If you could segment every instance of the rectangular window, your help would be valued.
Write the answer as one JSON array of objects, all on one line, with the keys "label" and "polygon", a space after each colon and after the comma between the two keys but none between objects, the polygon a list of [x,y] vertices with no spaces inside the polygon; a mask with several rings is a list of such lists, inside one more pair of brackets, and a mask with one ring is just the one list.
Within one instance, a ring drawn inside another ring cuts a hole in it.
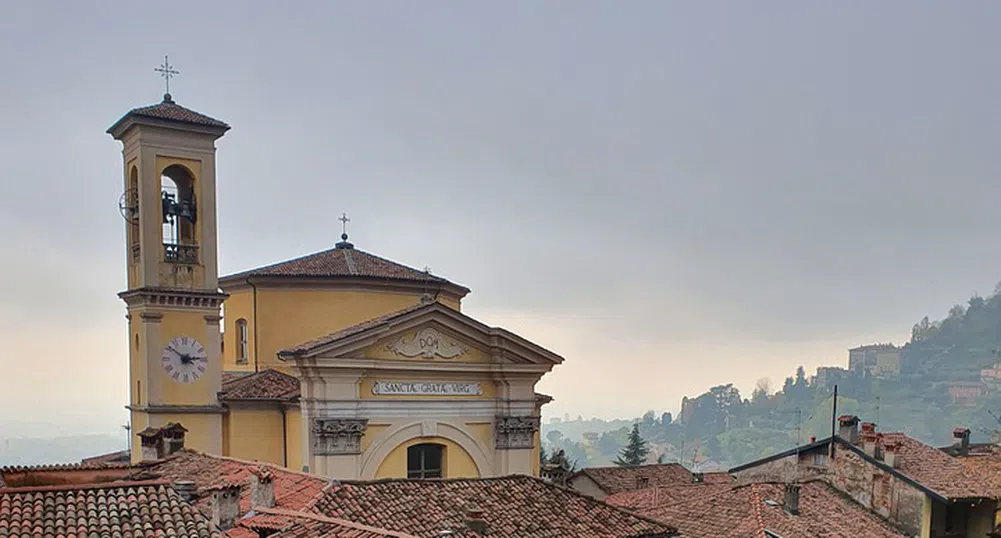
[{"label": "rectangular window", "polygon": [[444,446],[430,443],[423,443],[408,447],[407,452],[407,479],[416,479],[442,478],[443,474],[442,470]]},{"label": "rectangular window", "polygon": [[236,350],[237,352],[236,363],[246,363],[248,359],[249,349],[248,326],[246,320],[241,319],[236,322],[237,332],[237,345]]}]

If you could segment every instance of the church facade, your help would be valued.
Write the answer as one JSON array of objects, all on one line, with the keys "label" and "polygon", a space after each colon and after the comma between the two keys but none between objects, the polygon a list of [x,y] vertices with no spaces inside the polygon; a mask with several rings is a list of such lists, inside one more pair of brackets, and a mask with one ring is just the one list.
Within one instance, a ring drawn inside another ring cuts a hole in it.
[{"label": "church facade", "polygon": [[217,264],[215,197],[215,143],[230,127],[223,122],[183,107],[166,95],[162,103],[130,110],[107,131],[123,144],[124,190],[120,205],[126,224],[127,289],[120,294],[128,310],[131,427],[139,435],[131,453],[133,461],[160,457],[181,445],[209,453],[267,462],[344,479],[472,477],[539,473],[539,428],[541,407],[552,398],[535,392],[536,383],[564,359],[542,347],[505,330],[488,326],[462,313],[461,302],[470,289],[355,248],[346,235],[329,250],[219,278]]}]

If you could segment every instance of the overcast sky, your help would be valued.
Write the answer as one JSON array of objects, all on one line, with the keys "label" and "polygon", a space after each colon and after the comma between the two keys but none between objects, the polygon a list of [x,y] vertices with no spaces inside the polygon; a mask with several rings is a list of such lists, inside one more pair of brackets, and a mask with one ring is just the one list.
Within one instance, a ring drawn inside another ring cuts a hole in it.
[{"label": "overcast sky", "polygon": [[5,2],[0,20],[0,169],[4,193],[0,219],[0,404],[9,435],[114,431],[125,419],[127,373],[124,304],[115,296],[125,285],[124,224],[116,208],[122,185],[120,145],[103,132],[129,108],[159,102],[163,88],[153,69],[167,53],[180,73],[171,86],[176,101],[234,126],[218,145],[220,264],[224,274],[331,247],[340,231],[336,216],[349,212],[351,238],[358,248],[435,273],[472,288],[463,310],[480,320],[513,330],[567,358],[538,388],[555,396],[548,415],[636,416],[648,409],[677,410],[681,398],[730,381],[748,393],[759,377],[779,383],[799,365],[845,364],[849,345],[908,339],[911,325],[925,314],[937,319],[975,292],[988,295],[1001,277],[998,205],[1001,192],[1001,3],[991,2],[592,2],[581,1],[264,3],[178,2]]}]

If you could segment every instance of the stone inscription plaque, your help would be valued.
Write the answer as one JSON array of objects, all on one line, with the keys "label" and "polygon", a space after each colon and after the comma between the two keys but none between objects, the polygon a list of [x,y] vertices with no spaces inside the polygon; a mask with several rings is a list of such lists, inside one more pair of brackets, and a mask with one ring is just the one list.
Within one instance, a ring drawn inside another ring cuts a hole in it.
[{"label": "stone inscription plaque", "polygon": [[396,382],[378,381],[373,384],[372,393],[376,395],[432,395],[455,396],[475,396],[482,395],[482,386],[478,383],[432,382]]}]

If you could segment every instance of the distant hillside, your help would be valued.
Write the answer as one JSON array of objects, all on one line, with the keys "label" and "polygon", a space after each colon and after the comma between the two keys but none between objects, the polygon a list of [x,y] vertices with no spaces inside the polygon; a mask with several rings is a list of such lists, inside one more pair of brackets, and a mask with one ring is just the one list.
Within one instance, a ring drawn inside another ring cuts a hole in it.
[{"label": "distant hillside", "polygon": [[50,438],[0,438],[0,466],[19,465],[31,465],[53,463],[67,463],[78,462],[83,458],[125,449],[127,444],[124,436],[104,435],[82,435]]},{"label": "distant hillside", "polygon": [[[676,421],[668,414],[659,417],[652,411],[630,423],[639,422],[641,435],[651,443],[652,459],[661,456],[666,461],[680,461],[690,467],[736,465],[808,442],[811,437],[823,438],[831,434],[832,386],[835,381],[839,388],[838,414],[851,413],[878,424],[880,431],[901,431],[936,446],[951,444],[951,430],[958,425],[971,428],[975,441],[1001,440],[1001,388],[981,371],[989,373],[999,361],[998,350],[1001,346],[1001,288],[987,298],[974,296],[964,305],[955,305],[944,319],[932,323],[927,316],[913,326],[912,337],[900,350],[900,372],[876,376],[863,372],[836,371],[837,379],[819,382],[800,368],[776,390],[762,381],[748,398],[731,385],[721,385],[693,398],[685,398]],[[587,427],[601,435],[585,440],[565,435],[560,424],[546,424],[543,433],[547,449],[562,448],[579,466],[608,464],[623,446],[630,424],[611,429],[592,423]]]}]

